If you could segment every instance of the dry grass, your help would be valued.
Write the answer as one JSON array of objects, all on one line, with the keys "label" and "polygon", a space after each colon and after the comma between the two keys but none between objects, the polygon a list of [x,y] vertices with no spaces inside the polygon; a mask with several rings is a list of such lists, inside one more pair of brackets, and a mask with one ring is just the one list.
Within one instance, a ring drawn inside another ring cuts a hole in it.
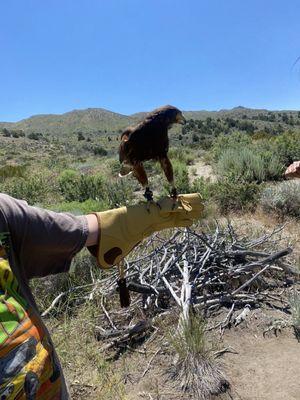
[{"label": "dry grass", "polygon": [[107,362],[100,350],[102,344],[97,341],[94,334],[94,324],[99,314],[99,310],[95,304],[90,302],[81,306],[76,316],[68,317],[66,313],[59,321],[53,318],[46,321],[56,348],[72,394],[72,399],[80,399],[84,398],[91,399],[122,400],[126,400],[125,387],[123,381],[123,371],[120,367],[117,371],[111,363]]},{"label": "dry grass", "polygon": [[296,338],[300,343],[300,292],[294,290],[289,300],[290,305],[292,314],[292,322]]},{"label": "dry grass", "polygon": [[205,321],[199,316],[193,315],[188,322],[181,323],[180,328],[173,332],[169,339],[171,345],[175,351],[177,360],[171,372],[173,376],[180,384],[181,389],[186,392],[192,393],[195,400],[209,400],[213,396],[224,392],[229,388],[229,384],[225,377],[220,365],[215,359],[212,352],[216,349],[216,345],[212,342],[208,342],[205,332]]}]

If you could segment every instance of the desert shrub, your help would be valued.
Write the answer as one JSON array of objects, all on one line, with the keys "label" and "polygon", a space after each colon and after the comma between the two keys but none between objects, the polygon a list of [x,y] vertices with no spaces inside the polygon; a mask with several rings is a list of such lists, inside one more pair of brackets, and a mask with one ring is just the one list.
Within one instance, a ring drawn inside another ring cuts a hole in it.
[{"label": "desert shrub", "polygon": [[33,205],[38,203],[42,203],[46,201],[51,191],[51,186],[47,177],[41,174],[33,175],[26,178],[20,177],[19,178],[15,177],[8,179],[6,179],[4,183],[0,184],[0,191],[8,194],[16,198],[27,200],[28,204]]},{"label": "desert shrub", "polygon": [[175,160],[176,160],[187,165],[191,165],[195,158],[192,150],[186,147],[179,147],[181,148],[175,147],[171,147],[168,153],[169,157],[172,161]]},{"label": "desert shrub", "polygon": [[124,178],[120,178],[112,181],[108,181],[106,184],[106,200],[110,208],[113,207],[118,207],[132,203],[134,195],[134,191],[135,181]]},{"label": "desert shrub", "polygon": [[89,199],[82,202],[77,201],[63,202],[62,202],[48,206],[48,208],[54,211],[59,212],[70,212],[75,215],[82,215],[91,213],[97,211],[101,211],[105,210],[109,208],[109,203],[105,200],[100,200],[100,201],[92,199]]},{"label": "desert shrub", "polygon": [[37,141],[41,139],[43,137],[42,133],[34,132],[30,132],[32,133],[29,133],[27,137],[32,140],[37,140]]},{"label": "desert shrub", "polygon": [[64,170],[60,175],[58,179],[59,188],[66,201],[76,201],[83,202],[89,199],[100,200],[104,200],[106,196],[106,192],[105,188],[106,184],[105,178],[100,174],[91,175],[87,175],[81,174],[73,170]]},{"label": "desert shrub", "polygon": [[94,155],[105,156],[108,154],[107,150],[100,146],[97,146],[93,148],[93,151]]},{"label": "desert shrub", "polygon": [[275,185],[269,186],[264,189],[261,194],[260,200],[260,204],[265,212],[274,212],[279,215],[282,216],[300,217],[300,182],[296,181],[285,181]]},{"label": "desert shrub", "polygon": [[275,154],[264,152],[262,154],[250,147],[248,148],[243,146],[236,148],[230,148],[223,151],[219,158],[217,165],[217,171],[224,177],[234,182],[256,182],[260,183],[267,180],[277,179],[282,176],[283,167],[277,155]]},{"label": "desert shrub", "polygon": [[241,211],[252,210],[255,208],[259,198],[260,186],[255,183],[251,182],[242,183],[238,182],[233,182],[229,180],[222,180],[214,184],[213,189],[213,198],[222,213],[226,213],[233,210]]},{"label": "desert shrub", "polygon": [[282,163],[286,166],[293,162],[300,159],[300,131],[295,132],[286,132],[281,135],[278,135],[274,140],[274,151],[279,157]]},{"label": "desert shrub", "polygon": [[78,200],[79,195],[78,184],[78,174],[76,171],[72,170],[64,170],[60,175],[58,179],[59,187],[61,192],[67,201],[73,201]]},{"label": "desert shrub", "polygon": [[212,157],[214,161],[218,161],[224,150],[231,149],[235,149],[239,150],[240,149],[248,146],[251,144],[251,140],[250,136],[237,132],[235,132],[229,135],[219,135],[216,139],[212,147],[211,152]]},{"label": "desert shrub", "polygon": [[202,177],[198,177],[200,178],[195,179],[191,186],[191,192],[200,193],[204,201],[210,200],[213,196],[213,194],[215,190],[215,184],[207,181]]},{"label": "desert shrub", "polygon": [[241,181],[245,180],[249,182],[254,181],[259,182],[269,180],[281,180],[285,167],[293,161],[300,159],[300,132],[286,132],[277,136],[271,135],[256,135],[251,136],[239,133],[235,133],[228,135],[221,135],[215,140],[209,155],[214,161],[218,163],[218,170],[223,175],[232,179]]},{"label": "desert shrub", "polygon": [[[176,159],[172,160],[173,170],[174,172],[175,184],[178,193],[189,193],[190,191],[190,185],[189,181],[188,170],[186,164],[181,162]],[[165,192],[169,193],[170,189],[170,184],[166,181],[164,181],[164,186]]]},{"label": "desert shrub", "polygon": [[80,141],[85,140],[85,137],[82,132],[78,132],[77,135],[77,140]]},{"label": "desert shrub", "polygon": [[0,181],[3,181],[8,178],[17,177],[24,177],[26,169],[26,167],[25,166],[17,165],[6,165],[0,168]]},{"label": "desert shrub", "polygon": [[111,159],[108,161],[108,165],[109,169],[114,176],[117,176],[120,170],[120,163],[118,159]]}]

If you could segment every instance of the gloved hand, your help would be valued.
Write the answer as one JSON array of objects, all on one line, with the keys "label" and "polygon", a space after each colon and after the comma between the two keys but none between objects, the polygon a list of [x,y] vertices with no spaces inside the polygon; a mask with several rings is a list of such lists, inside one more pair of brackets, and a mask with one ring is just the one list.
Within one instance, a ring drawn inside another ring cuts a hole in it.
[{"label": "gloved hand", "polygon": [[118,263],[140,242],[145,238],[153,233],[167,228],[178,227],[185,227],[189,226],[196,220],[200,218],[204,208],[200,194],[196,193],[179,195],[174,208],[174,200],[170,198],[164,198],[159,201],[160,208],[155,204],[150,204],[150,210],[148,211],[145,203],[96,213],[99,225],[99,242],[95,256],[101,268],[109,268]]}]

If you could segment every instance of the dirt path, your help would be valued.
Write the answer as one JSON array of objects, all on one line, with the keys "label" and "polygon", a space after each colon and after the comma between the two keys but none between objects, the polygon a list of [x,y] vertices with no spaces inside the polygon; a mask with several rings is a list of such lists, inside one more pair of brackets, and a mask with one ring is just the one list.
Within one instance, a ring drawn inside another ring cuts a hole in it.
[{"label": "dirt path", "polygon": [[197,178],[202,177],[207,180],[210,180],[211,182],[215,182],[217,178],[213,171],[212,167],[204,161],[202,159],[198,159],[193,165],[188,166],[189,177],[191,182],[192,182]]},{"label": "dirt path", "polygon": [[273,334],[272,336],[264,338],[261,334],[257,334],[246,332],[237,331],[226,334],[224,341],[227,345],[231,345],[239,354],[228,354],[224,356],[226,372],[233,389],[233,400],[300,400],[300,382],[299,378],[300,368],[300,343],[290,334],[281,334],[277,337]]}]

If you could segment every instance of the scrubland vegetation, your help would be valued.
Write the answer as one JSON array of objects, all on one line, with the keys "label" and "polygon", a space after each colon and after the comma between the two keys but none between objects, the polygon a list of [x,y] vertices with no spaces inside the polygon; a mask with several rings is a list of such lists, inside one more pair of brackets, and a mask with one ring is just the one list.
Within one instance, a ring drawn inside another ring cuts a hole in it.
[{"label": "scrubland vegetation", "polygon": [[[273,112],[249,110],[238,108],[229,113],[187,113],[188,122],[182,129],[174,128],[170,135],[171,146],[169,154],[173,164],[178,192],[200,192],[206,204],[205,218],[208,225],[216,218],[220,219],[238,214],[260,212],[264,217],[280,222],[290,220],[299,225],[300,211],[300,183],[296,181],[285,182],[283,175],[285,169],[292,162],[300,159],[300,112]],[[57,211],[65,211],[81,214],[98,211],[142,201],[142,196],[138,183],[131,178],[118,178],[119,163],[117,157],[120,131],[130,122],[124,117],[114,119],[110,114],[104,125],[83,125],[77,114],[75,120],[64,130],[61,126],[58,134],[47,119],[40,119],[37,126],[33,118],[21,125],[0,128],[0,191],[25,200],[30,204],[41,206]],[[90,289],[97,279],[104,279],[109,272],[100,272],[87,252],[83,252],[75,258],[70,274],[34,281],[33,288],[41,310],[45,310],[60,293],[65,293],[54,309],[46,316],[69,380],[74,398],[138,399],[151,397],[126,397],[126,387],[131,375],[136,372],[128,359],[122,358],[121,353],[126,351],[132,354],[139,349],[129,347],[121,349],[114,364],[100,352],[101,344],[95,335],[94,326],[105,305],[111,312],[119,308],[117,297],[107,303],[101,293],[95,292],[91,298]],[[197,336],[191,334],[187,327],[179,334],[174,331],[167,351],[177,353],[183,365],[192,361],[191,352],[199,353],[206,359],[208,369],[213,348],[205,339],[205,321],[194,318],[193,322]],[[156,163],[147,163],[146,167],[156,197],[167,194],[169,188],[166,179],[162,187],[162,171]],[[211,166],[215,179],[199,177],[191,179],[192,166],[200,159]],[[295,292],[290,299],[294,325],[299,333],[299,295]],[[196,390],[204,390],[192,374],[190,378]],[[171,333],[174,326],[173,315],[169,324]],[[136,310],[137,315],[142,316],[142,310]],[[158,387],[156,399],[167,397],[160,397]],[[129,323],[125,313],[122,319]],[[154,385],[148,391],[155,392]],[[132,117],[130,123],[138,118]]]}]

